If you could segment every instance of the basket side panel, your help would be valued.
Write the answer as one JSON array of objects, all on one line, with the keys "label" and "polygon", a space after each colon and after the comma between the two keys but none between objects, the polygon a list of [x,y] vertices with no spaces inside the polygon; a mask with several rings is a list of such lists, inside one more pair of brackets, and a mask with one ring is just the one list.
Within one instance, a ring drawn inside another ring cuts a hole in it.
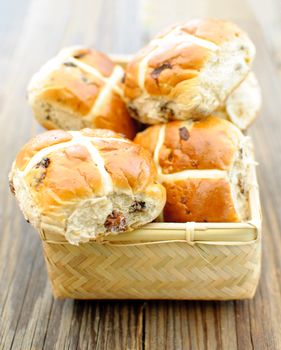
[{"label": "basket side panel", "polygon": [[60,244],[43,242],[44,253],[53,290],[55,296],[63,298],[88,299],[204,299],[220,300],[251,298],[255,292],[260,273],[260,267],[261,241],[235,246],[198,244],[191,246],[186,243],[171,243],[135,246],[121,246],[103,245],[96,243],[88,243],[76,246],[66,243]]}]

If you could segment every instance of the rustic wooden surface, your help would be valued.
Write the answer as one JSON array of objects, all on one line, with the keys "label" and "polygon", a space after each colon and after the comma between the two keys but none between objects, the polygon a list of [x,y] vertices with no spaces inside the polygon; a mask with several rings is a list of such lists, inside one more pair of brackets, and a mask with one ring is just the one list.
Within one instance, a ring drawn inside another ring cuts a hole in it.
[{"label": "rustic wooden surface", "polygon": [[[0,91],[0,196],[1,200],[0,225],[0,349],[205,349],[281,349],[281,211],[281,134],[281,73],[281,4],[279,0],[229,0],[202,0],[194,2],[190,0],[151,1],[113,0],[12,0],[0,2],[0,74],[1,78]],[[263,90],[263,108],[260,118],[251,130],[256,146],[256,154],[260,165],[258,171],[264,215],[263,234],[263,265],[261,282],[254,299],[250,301],[212,302],[152,302],[60,301],[52,299],[42,255],[39,237],[24,220],[13,198],[8,191],[7,174],[17,150],[32,136],[42,130],[33,119],[25,97],[25,88],[30,77],[46,59],[52,56],[63,46],[80,43],[90,45],[106,52],[131,53],[160,28],[177,20],[198,16],[208,15],[235,20],[249,32],[257,47],[257,57],[255,68]]]}]

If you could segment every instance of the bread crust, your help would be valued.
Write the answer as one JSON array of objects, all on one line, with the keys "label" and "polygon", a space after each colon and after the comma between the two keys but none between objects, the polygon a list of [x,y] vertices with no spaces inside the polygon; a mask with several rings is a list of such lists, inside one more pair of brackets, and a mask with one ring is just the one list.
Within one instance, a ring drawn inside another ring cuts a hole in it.
[{"label": "bread crust", "polygon": [[210,114],[221,105],[233,90],[238,86],[248,73],[255,53],[253,44],[244,32],[232,23],[215,19],[191,20],[183,25],[176,25],[154,39],[143,49],[136,54],[126,68],[125,95],[128,100],[129,107],[132,117],[149,124],[155,124],[172,120],[184,120],[192,118],[201,118]]},{"label": "bread crust", "polygon": [[138,145],[109,130],[95,129],[85,129],[80,131],[68,132],[59,130],[49,131],[37,136],[28,142],[18,154],[13,166],[10,176],[10,182],[25,216],[38,230],[54,230],[63,235],[72,243],[77,243],[114,232],[129,231],[155,219],[161,211],[165,203],[165,188],[156,182],[157,173],[149,152]]},{"label": "bread crust", "polygon": [[116,65],[105,55],[97,51],[82,47],[72,47],[63,50],[54,58],[49,61],[34,75],[29,84],[28,89],[28,98],[34,114],[41,125],[48,129],[60,128],[66,130],[79,130],[86,127],[97,128],[109,128],[124,135],[129,138],[133,138],[136,132],[136,127],[134,122],[130,116],[123,100],[123,94],[122,80],[125,73],[121,67]]},{"label": "bread crust", "polygon": [[246,219],[248,215],[248,185],[247,174],[248,160],[245,154],[247,138],[230,122],[212,116],[198,121],[176,121],[165,124],[150,127],[136,136],[135,142],[145,147],[152,153],[158,172],[158,179],[165,187],[167,191],[167,201],[164,211],[164,220],[169,222],[185,222],[189,221],[208,222],[238,222]]},{"label": "bread crust", "polygon": [[236,222],[240,220],[235,209],[230,187],[228,181],[224,179],[186,179],[181,181],[170,182],[164,183],[167,193],[167,201],[164,210],[164,221],[183,222],[187,222],[191,221],[200,222]]},{"label": "bread crust", "polygon": [[[185,170],[202,170],[210,169],[227,170],[232,164],[234,155],[238,145],[237,132],[231,128],[227,128],[220,120],[213,118],[208,118],[189,124],[185,122],[180,123],[176,122],[171,122],[166,127],[166,136],[159,154],[159,162],[164,174],[168,174]],[[184,139],[181,135],[181,130],[188,130],[188,139]]]}]

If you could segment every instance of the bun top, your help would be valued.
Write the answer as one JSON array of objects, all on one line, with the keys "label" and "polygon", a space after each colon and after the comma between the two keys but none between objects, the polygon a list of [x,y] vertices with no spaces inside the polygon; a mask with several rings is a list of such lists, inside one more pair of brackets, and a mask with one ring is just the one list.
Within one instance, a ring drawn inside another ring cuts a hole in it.
[{"label": "bun top", "polygon": [[58,207],[75,205],[80,199],[86,199],[93,196],[105,196],[114,191],[134,194],[145,192],[147,188],[155,182],[156,172],[153,162],[149,153],[141,147],[113,132],[106,130],[97,130],[85,129],[80,131],[68,132],[59,130],[49,131],[35,137],[28,142],[17,155],[13,170],[24,179],[31,192],[33,198],[41,210],[52,211]]},{"label": "bun top", "polygon": [[228,121],[213,117],[209,117],[198,121],[178,121],[150,127],[137,135],[135,141],[151,151],[158,171],[158,179],[165,187],[167,191],[167,200],[163,214],[164,221],[174,222],[185,222],[189,221],[206,222],[236,222],[246,220],[249,216],[248,202],[249,178],[249,165],[252,161],[249,153],[250,146],[248,138],[244,137],[240,130]]},{"label": "bun top", "polygon": [[[203,116],[209,114],[219,106],[231,92],[247,75],[255,54],[254,46],[246,34],[233,23],[216,19],[200,19],[190,21],[181,25],[175,25],[154,38],[146,47],[138,52],[127,66],[125,84],[125,94],[131,104],[132,116],[150,124],[158,123],[162,120],[185,119],[191,118],[196,114]],[[154,105],[147,102],[152,98],[159,103],[156,111],[151,111]]]},{"label": "bun top", "polygon": [[234,125],[227,121],[214,117],[209,117],[198,121],[176,121],[161,125],[153,126],[138,134],[135,139],[135,142],[150,150],[153,155],[154,152],[154,159],[160,170],[160,174],[170,174],[187,170],[209,170],[213,169],[222,170],[226,170],[230,169],[233,163],[236,153],[240,146],[240,140],[243,136],[241,132]]},{"label": "bun top", "polygon": [[[76,46],[62,49],[57,56],[47,62],[32,78],[28,87],[28,96],[30,104],[34,107],[35,103],[40,99],[40,103],[44,102],[61,108],[70,112],[76,117],[84,121],[84,125],[95,128],[100,128],[111,129],[124,134],[129,138],[133,138],[135,134],[135,126],[127,111],[123,98],[124,93],[122,83],[124,72],[121,66],[114,64],[109,57],[97,50]],[[50,129],[57,128],[68,129],[70,128],[62,125],[63,121],[61,119],[60,125],[52,124],[58,122],[44,120],[44,126]],[[48,105],[46,113],[48,114]]]},{"label": "bun top", "polygon": [[67,101],[67,107],[85,116],[91,109],[99,94],[100,89],[105,85],[106,80],[112,74],[114,67],[114,63],[104,54],[95,50],[77,47],[72,47],[61,50],[58,55],[46,63],[32,78],[28,87],[30,100],[43,89],[44,97],[46,100],[63,101]]},{"label": "bun top", "polygon": [[215,19],[199,19],[197,20],[192,20],[182,25],[175,25],[157,36],[143,49],[136,54],[131,63],[128,64],[126,78],[126,95],[130,98],[135,98],[140,95],[143,87],[149,94],[156,95],[166,95],[170,93],[172,88],[182,81],[196,77],[212,53],[219,51],[220,46],[226,43],[240,39],[244,42],[244,47],[236,48],[244,51],[244,59],[247,64],[251,63],[253,59],[255,51],[253,45],[248,37],[241,29],[231,22]]}]

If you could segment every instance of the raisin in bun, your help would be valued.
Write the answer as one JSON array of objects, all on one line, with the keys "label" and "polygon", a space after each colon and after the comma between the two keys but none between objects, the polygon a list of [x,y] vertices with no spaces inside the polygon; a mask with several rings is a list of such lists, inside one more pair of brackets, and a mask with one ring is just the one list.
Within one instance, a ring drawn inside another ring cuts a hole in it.
[{"label": "raisin in bun", "polygon": [[147,150],[109,130],[95,129],[97,130],[86,129],[79,131],[66,131],[58,130],[48,131],[33,138],[19,152],[13,165],[10,175],[10,183],[26,219],[39,230],[61,234],[72,243],[78,243],[102,235],[127,231],[134,229],[154,220],[162,210],[165,203],[165,188],[156,182],[157,173],[151,156]]},{"label": "raisin in bun", "polygon": [[167,201],[163,213],[165,222],[185,222],[189,221],[206,222],[239,222],[247,219],[249,215],[248,210],[248,196],[249,184],[248,180],[249,152],[249,138],[245,137],[238,128],[228,121],[214,117],[209,117],[196,121],[176,121],[165,124],[150,127],[136,136],[135,142],[149,149],[153,155],[158,171],[158,180],[165,186],[167,193]]},{"label": "raisin in bun", "polygon": [[221,118],[229,120],[242,130],[246,130],[256,117],[260,109],[261,105],[261,93],[259,85],[254,73],[250,72],[243,82],[231,93],[222,107],[220,107],[212,114]]},{"label": "raisin in bun", "polygon": [[48,129],[79,130],[86,127],[109,129],[123,134],[130,139],[134,137],[136,129],[134,121],[129,115],[125,104],[123,100],[123,95],[122,80],[124,76],[124,72],[122,67],[113,63],[107,56],[100,52],[86,48],[80,47],[70,47],[61,51],[58,55],[49,61],[34,75],[29,84],[28,89],[28,98],[34,114],[41,125]]},{"label": "raisin in bun", "polygon": [[149,124],[155,124],[172,120],[184,120],[192,118],[201,118],[209,115],[221,105],[232,91],[242,82],[249,72],[255,53],[254,45],[245,33],[233,23],[215,19],[202,19],[198,20],[192,20],[182,25],[175,25],[165,32],[159,35],[133,57],[132,61],[126,66],[125,93],[131,115],[142,122]]}]

